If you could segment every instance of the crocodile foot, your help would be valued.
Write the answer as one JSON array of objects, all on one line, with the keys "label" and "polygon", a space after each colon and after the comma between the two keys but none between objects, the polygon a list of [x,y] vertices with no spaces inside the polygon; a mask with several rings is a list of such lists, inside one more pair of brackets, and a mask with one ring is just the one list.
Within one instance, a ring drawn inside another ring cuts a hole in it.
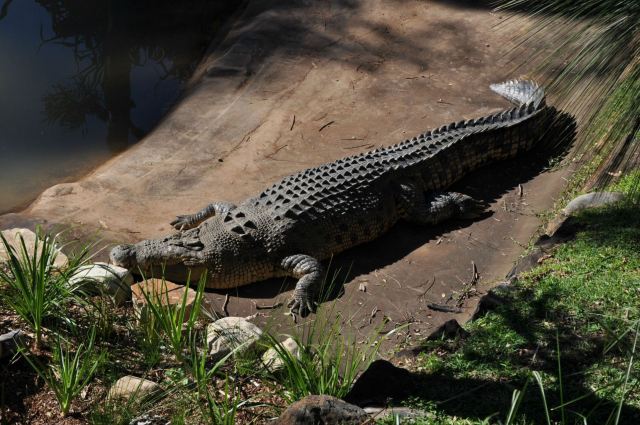
[{"label": "crocodile foot", "polygon": [[290,313],[296,320],[296,316],[307,317],[311,313],[315,313],[316,309],[316,303],[309,297],[298,297],[294,295],[294,296],[289,302],[287,306],[290,308]]},{"label": "crocodile foot", "polygon": [[322,281],[323,269],[320,263],[317,259],[307,255],[301,254],[285,257],[280,264],[282,268],[293,277],[299,278],[292,298],[288,305],[295,321],[297,315],[304,317],[316,311],[316,306],[314,302],[315,295]]}]

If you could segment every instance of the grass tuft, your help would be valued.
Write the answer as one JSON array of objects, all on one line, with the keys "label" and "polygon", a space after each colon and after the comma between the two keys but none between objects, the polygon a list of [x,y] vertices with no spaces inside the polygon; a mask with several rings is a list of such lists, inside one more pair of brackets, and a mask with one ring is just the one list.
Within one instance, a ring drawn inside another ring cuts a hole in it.
[{"label": "grass tuft", "polygon": [[41,345],[43,327],[46,320],[56,318],[66,318],[65,310],[73,296],[76,289],[69,285],[69,279],[87,259],[88,248],[84,249],[79,255],[71,257],[69,263],[60,270],[55,264],[58,253],[57,243],[59,235],[53,236],[44,233],[38,227],[33,248],[29,250],[22,236],[18,236],[19,248],[14,248],[0,232],[0,240],[9,257],[5,269],[0,267],[0,283],[4,288],[0,293],[3,303],[8,306],[34,329],[36,347]]},{"label": "grass tuft", "polygon": [[72,402],[88,384],[105,359],[105,353],[101,352],[96,355],[94,348],[96,331],[92,328],[86,343],[82,342],[73,350],[71,344],[60,337],[57,338],[53,350],[53,360],[50,364],[45,365],[22,349],[21,352],[26,360],[54,393],[59,405],[62,416],[66,416],[69,412]]}]

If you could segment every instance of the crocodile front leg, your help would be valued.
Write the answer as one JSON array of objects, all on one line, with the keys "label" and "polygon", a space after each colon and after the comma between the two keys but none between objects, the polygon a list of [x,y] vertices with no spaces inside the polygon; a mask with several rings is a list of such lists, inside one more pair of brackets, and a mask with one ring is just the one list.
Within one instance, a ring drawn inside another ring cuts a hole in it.
[{"label": "crocodile front leg", "polygon": [[290,311],[294,316],[298,314],[302,317],[305,317],[316,310],[314,299],[316,292],[322,283],[323,273],[323,268],[320,262],[316,259],[307,255],[300,254],[284,258],[281,263],[281,267],[293,277],[298,279],[293,296],[288,305]]},{"label": "crocodile front leg", "polygon": [[434,192],[426,194],[421,190],[409,183],[403,183],[400,187],[400,196],[398,200],[402,218],[413,223],[427,225],[434,225],[453,218],[463,218],[468,219],[480,216],[487,206],[483,203],[467,195],[456,192]]},{"label": "crocodile front leg", "polygon": [[236,208],[235,204],[223,202],[216,202],[208,205],[197,213],[188,215],[179,215],[170,224],[176,229],[181,231],[190,229],[196,227],[208,218],[228,212]]}]

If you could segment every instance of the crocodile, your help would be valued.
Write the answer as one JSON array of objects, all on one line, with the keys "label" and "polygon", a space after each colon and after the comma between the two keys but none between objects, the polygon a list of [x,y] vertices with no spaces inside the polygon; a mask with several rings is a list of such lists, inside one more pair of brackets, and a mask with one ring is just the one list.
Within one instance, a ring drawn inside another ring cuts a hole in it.
[{"label": "crocodile", "polygon": [[544,89],[533,82],[521,79],[490,85],[492,90],[512,102],[515,107],[495,114],[449,124],[394,145],[351,156],[291,175],[238,205],[216,201],[194,214],[178,216],[171,224],[178,232],[162,238],[115,246],[109,254],[113,263],[136,271],[161,271],[171,280],[183,283],[206,272],[206,287],[216,289],[232,288],[271,278],[290,276],[296,278],[297,282],[288,306],[292,314],[304,317],[316,310],[316,300],[324,275],[322,261],[337,253],[379,237],[400,220],[432,226],[448,219],[477,217],[486,209],[485,204],[466,195],[445,190],[453,183],[477,168],[496,161],[506,160],[528,151],[542,139],[553,118],[555,109],[546,106]]}]

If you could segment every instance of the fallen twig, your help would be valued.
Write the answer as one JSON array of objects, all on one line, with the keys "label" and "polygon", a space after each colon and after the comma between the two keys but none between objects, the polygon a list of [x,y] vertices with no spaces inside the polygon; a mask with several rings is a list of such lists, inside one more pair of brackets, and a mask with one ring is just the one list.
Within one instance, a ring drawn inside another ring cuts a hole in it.
[{"label": "fallen twig", "polygon": [[427,304],[427,307],[432,310],[443,312],[452,313],[461,313],[463,310],[457,307],[454,307],[445,305],[430,303],[431,304]]},{"label": "fallen twig", "polygon": [[288,145],[289,144],[284,144],[284,145],[279,147],[273,152],[265,156],[265,158],[269,158],[270,159],[283,149],[287,147]]},{"label": "fallen twig", "polygon": [[226,293],[225,298],[222,308],[225,317],[229,317],[229,313],[227,307],[228,307],[229,299],[229,294],[227,294]]},{"label": "fallen twig", "polygon": [[276,303],[269,305],[264,305],[264,306],[256,304],[255,305],[256,310],[262,310],[275,309],[280,307],[284,304],[281,302],[276,302]]},{"label": "fallen twig", "polygon": [[373,318],[375,318],[376,315],[379,310],[377,306],[375,306],[370,315],[369,321],[369,325],[372,324]]},{"label": "fallen twig", "polygon": [[292,131],[296,122],[296,116],[294,113],[292,121],[290,128],[290,131]]},{"label": "fallen twig", "polygon": [[470,285],[475,285],[479,279],[479,275],[477,267],[474,261],[471,262],[472,266],[472,276],[471,280]]},{"label": "fallen twig", "polygon": [[327,127],[331,125],[336,122],[333,120],[329,122],[320,127],[318,131],[320,132]]},{"label": "fallen twig", "polygon": [[428,288],[420,295],[420,298],[427,294],[426,293],[430,291],[435,284],[436,282],[436,277],[434,276],[432,281]]},{"label": "fallen twig", "polygon": [[[366,143],[364,144],[353,146],[344,147],[343,149],[354,149],[364,147],[371,148],[375,145],[371,144],[366,144]],[[351,140],[353,139],[349,139],[347,140]]]}]

